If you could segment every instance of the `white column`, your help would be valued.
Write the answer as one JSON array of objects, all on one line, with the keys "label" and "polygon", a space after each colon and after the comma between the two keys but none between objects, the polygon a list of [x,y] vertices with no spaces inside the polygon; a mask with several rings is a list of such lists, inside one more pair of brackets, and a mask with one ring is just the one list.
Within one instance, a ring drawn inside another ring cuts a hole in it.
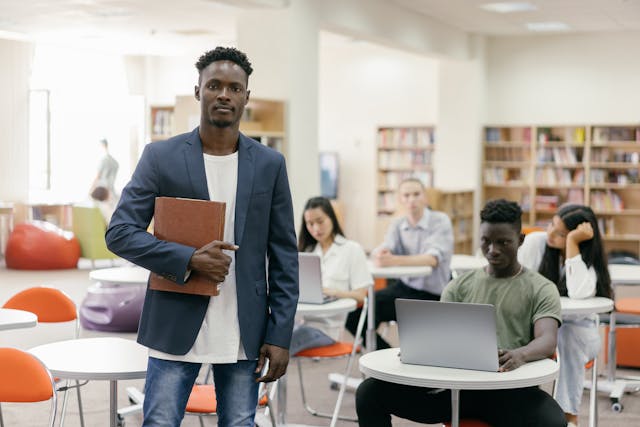
[{"label": "white column", "polygon": [[319,195],[320,187],[318,149],[318,44],[319,32],[315,2],[307,2],[293,1],[288,8],[280,10],[259,9],[243,12],[238,19],[238,48],[247,54],[254,67],[254,72],[250,78],[249,86],[251,97],[282,100],[286,103],[285,115],[287,135],[287,146],[286,151],[287,165],[292,192],[296,225],[298,229],[304,203],[310,197]]},{"label": "white column", "polygon": [[29,173],[28,144],[29,140],[28,123],[29,85],[31,73],[33,54],[33,47],[31,43],[9,40],[0,40],[0,55],[4,64],[0,69],[0,123],[0,185],[0,201],[26,202],[28,198],[29,182]]}]

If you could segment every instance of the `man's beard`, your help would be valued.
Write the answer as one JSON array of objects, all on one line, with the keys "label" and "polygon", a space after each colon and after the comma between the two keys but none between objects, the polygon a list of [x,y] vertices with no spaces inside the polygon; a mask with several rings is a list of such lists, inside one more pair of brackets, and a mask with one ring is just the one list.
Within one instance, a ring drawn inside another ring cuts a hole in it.
[{"label": "man's beard", "polygon": [[219,120],[209,119],[208,122],[209,124],[218,128],[225,128],[230,127],[233,123],[232,121],[226,120]]}]

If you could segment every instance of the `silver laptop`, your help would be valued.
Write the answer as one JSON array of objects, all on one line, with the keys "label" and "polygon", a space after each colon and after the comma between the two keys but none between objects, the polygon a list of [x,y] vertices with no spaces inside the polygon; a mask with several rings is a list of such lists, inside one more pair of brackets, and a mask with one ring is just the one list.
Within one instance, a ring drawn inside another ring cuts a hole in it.
[{"label": "silver laptop", "polygon": [[495,309],[494,305],[402,299],[396,299],[395,303],[400,344],[400,358],[403,363],[497,372],[499,368]]},{"label": "silver laptop", "polygon": [[313,253],[303,252],[298,252],[299,268],[299,302],[310,304],[321,304],[337,300],[335,297],[322,294],[321,260],[319,256]]}]

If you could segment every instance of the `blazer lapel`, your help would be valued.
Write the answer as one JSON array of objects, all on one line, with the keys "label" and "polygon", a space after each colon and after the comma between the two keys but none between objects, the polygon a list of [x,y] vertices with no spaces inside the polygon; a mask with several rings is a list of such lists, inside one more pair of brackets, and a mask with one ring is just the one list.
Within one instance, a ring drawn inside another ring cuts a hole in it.
[{"label": "blazer lapel", "polygon": [[194,196],[192,197],[199,199],[209,200],[209,192],[208,190],[203,156],[202,145],[199,135],[199,128],[195,128],[186,139],[183,153],[185,158],[187,168],[186,168],[193,191]]},{"label": "blazer lapel", "polygon": [[238,173],[236,199],[235,224],[234,235],[235,233],[235,241],[238,245],[242,241],[243,234],[245,227],[246,220],[254,179],[254,168],[255,170],[253,147],[250,139],[240,133],[238,148]]}]

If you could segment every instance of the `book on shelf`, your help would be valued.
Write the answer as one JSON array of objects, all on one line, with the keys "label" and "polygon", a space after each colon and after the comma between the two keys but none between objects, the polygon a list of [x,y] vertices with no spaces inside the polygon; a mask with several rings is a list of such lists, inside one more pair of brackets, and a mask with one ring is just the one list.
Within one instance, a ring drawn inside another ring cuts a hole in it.
[{"label": "book on shelf", "polygon": [[[216,201],[168,197],[157,197],[155,202],[154,219],[154,235],[157,239],[183,244],[197,249],[215,240],[224,241],[225,211],[226,203]],[[150,276],[149,287],[154,290],[191,294],[214,296],[218,295],[218,283],[213,282],[199,272],[194,270],[186,282],[182,286],[162,276],[152,272]]]}]

